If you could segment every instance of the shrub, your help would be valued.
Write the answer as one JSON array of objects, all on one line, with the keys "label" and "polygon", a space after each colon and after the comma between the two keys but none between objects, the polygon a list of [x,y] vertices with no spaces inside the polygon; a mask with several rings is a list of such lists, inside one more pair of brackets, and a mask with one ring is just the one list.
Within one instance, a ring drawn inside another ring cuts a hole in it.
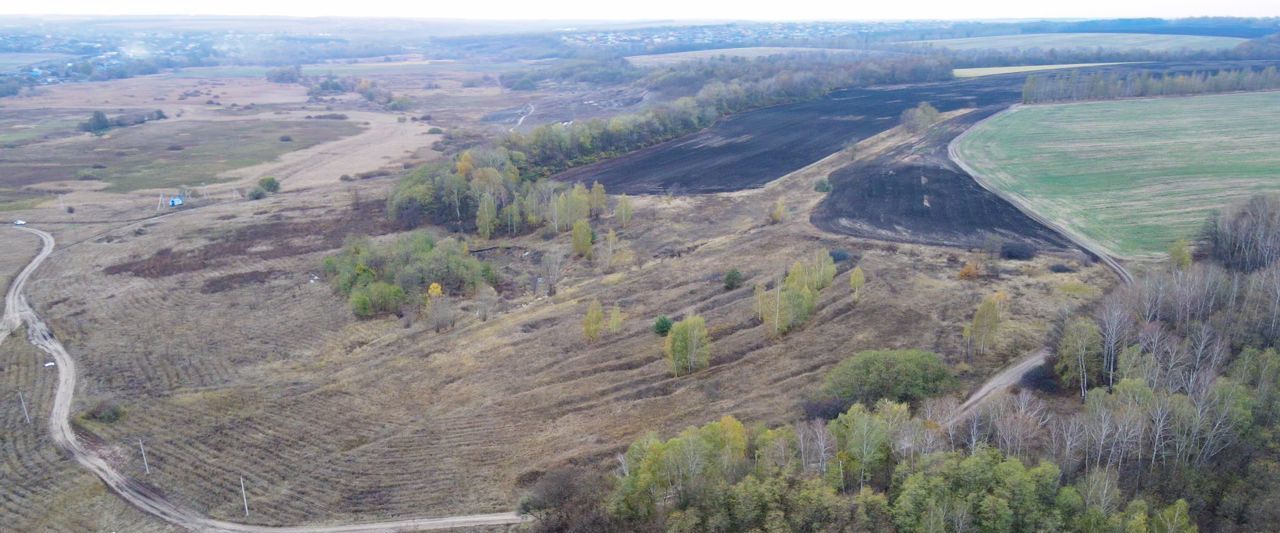
[{"label": "shrub", "polygon": [[663,315],[656,318],[653,328],[654,333],[664,337],[668,335],[673,325],[673,321],[667,316]]},{"label": "shrub", "polygon": [[801,404],[801,409],[804,414],[806,420],[820,419],[823,420],[831,420],[837,418],[847,410],[845,402],[838,398],[831,396],[818,396],[805,399]]},{"label": "shrub", "polygon": [[1034,258],[1036,254],[1036,248],[1030,244],[1023,242],[1004,242],[1000,248],[1000,255],[1003,259],[1014,260],[1029,260]]},{"label": "shrub", "polygon": [[184,147],[180,145],[169,145],[166,150],[173,151],[180,151],[184,150]]},{"label": "shrub", "polygon": [[84,415],[87,419],[106,424],[110,424],[118,421],[124,417],[126,412],[123,407],[111,400],[101,400]]},{"label": "shrub", "polygon": [[850,256],[849,252],[844,250],[838,249],[831,249],[828,253],[834,262],[838,263],[849,260]]},{"label": "shrub", "polygon": [[743,280],[743,275],[737,269],[733,269],[724,274],[723,282],[725,290],[730,291],[741,287]]},{"label": "shrub", "polygon": [[930,126],[941,120],[941,115],[938,110],[926,102],[922,102],[917,107],[909,109],[903,112],[901,116],[901,122],[903,127],[912,133],[919,133],[925,131]]},{"label": "shrub", "polygon": [[279,141],[282,142],[292,142],[293,140],[291,136],[287,135],[283,135],[279,137]]},{"label": "shrub", "polygon": [[443,134],[444,132],[441,128],[437,127],[432,127],[426,132],[429,134]]},{"label": "shrub", "polygon": [[348,296],[354,313],[363,317],[398,311],[400,305],[408,300],[410,295],[423,294],[431,284],[439,284],[444,294],[449,296],[473,294],[482,284],[496,284],[497,276],[493,269],[468,253],[465,244],[449,239],[437,242],[426,232],[412,232],[392,243],[378,246],[366,238],[350,239],[339,254],[325,258],[323,269],[337,292]]},{"label": "shrub", "polygon": [[270,176],[262,177],[258,182],[258,186],[264,190],[271,193],[275,193],[279,191],[280,185],[277,179]]},{"label": "shrub", "polygon": [[830,183],[827,179],[823,179],[818,181],[815,185],[814,190],[821,193],[827,193],[831,191],[832,187]]},{"label": "shrub", "polygon": [[267,191],[260,186],[256,186],[248,192],[248,198],[251,200],[259,200],[265,198],[267,195]]},{"label": "shrub", "polygon": [[266,73],[266,78],[269,82],[286,84],[289,83],[297,83],[302,80],[301,68],[297,65],[285,66],[269,69]]},{"label": "shrub", "polygon": [[1057,263],[1050,266],[1049,269],[1051,272],[1058,273],[1069,273],[1077,271],[1072,267],[1062,263]]},{"label": "shrub", "polygon": [[982,273],[982,267],[975,261],[971,260],[966,262],[960,271],[958,277],[963,280],[972,280],[981,277]]},{"label": "shrub", "polygon": [[778,224],[784,222],[787,218],[788,212],[784,202],[780,197],[770,210],[768,218],[770,224]]},{"label": "shrub", "polygon": [[105,131],[111,127],[111,122],[102,111],[94,111],[89,120],[79,125],[80,130],[91,133],[98,134]]},{"label": "shrub", "polygon": [[935,353],[920,350],[862,351],[836,365],[825,377],[823,391],[826,395],[841,400],[845,407],[854,403],[863,403],[870,405],[881,399],[888,399],[901,402],[914,402],[946,392],[954,388],[955,382],[947,367]]}]

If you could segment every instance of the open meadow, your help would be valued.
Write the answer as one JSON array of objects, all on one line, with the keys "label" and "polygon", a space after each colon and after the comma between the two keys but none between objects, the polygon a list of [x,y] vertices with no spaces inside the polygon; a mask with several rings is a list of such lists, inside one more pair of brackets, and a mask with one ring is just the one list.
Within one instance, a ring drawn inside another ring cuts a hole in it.
[{"label": "open meadow", "polygon": [[1156,51],[1187,49],[1222,50],[1232,48],[1247,40],[1242,38],[1210,36],[1114,33],[1043,33],[916,41],[911,41],[903,44],[927,46],[957,50],[998,49],[1007,50],[1036,48],[1045,49],[1098,48],[1111,49],[1142,49]]},{"label": "open meadow", "polygon": [[0,165],[1,183],[10,186],[21,186],[50,181],[102,181],[112,191],[193,186],[221,181],[220,173],[273,160],[286,153],[334,141],[360,132],[362,128],[348,121],[322,120],[244,120],[212,121],[182,120],[115,129],[101,136],[81,135],[61,141],[27,145],[12,150]]},{"label": "open meadow", "polygon": [[1027,205],[1045,215],[1062,221],[1068,228],[1122,256],[1149,256],[1163,252],[1176,238],[1194,238],[1211,211],[1253,194],[1280,190],[1280,122],[1280,92],[1253,93],[1020,107],[984,122],[957,141],[956,153],[993,185],[1022,199]]}]

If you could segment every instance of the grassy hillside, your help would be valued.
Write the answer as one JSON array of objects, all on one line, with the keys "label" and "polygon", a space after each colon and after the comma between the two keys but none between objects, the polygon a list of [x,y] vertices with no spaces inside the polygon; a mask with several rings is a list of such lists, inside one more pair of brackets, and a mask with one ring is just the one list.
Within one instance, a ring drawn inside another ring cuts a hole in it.
[{"label": "grassy hillside", "polygon": [[957,50],[990,49],[1022,49],[1037,48],[1050,49],[1087,48],[1173,50],[1185,48],[1218,50],[1232,48],[1246,40],[1241,38],[1205,36],[1142,34],[1082,33],[1054,33],[1050,34],[1027,34],[921,41],[914,41],[906,44],[926,45]]},{"label": "grassy hillside", "polygon": [[957,154],[996,186],[1025,199],[1034,209],[1059,220],[1073,230],[1124,256],[1141,256],[1163,252],[1174,239],[1192,237],[1212,210],[1254,193],[1280,189],[1280,153],[1273,149],[1280,140],[1280,92],[1256,93],[1022,107],[981,124],[958,141]]}]

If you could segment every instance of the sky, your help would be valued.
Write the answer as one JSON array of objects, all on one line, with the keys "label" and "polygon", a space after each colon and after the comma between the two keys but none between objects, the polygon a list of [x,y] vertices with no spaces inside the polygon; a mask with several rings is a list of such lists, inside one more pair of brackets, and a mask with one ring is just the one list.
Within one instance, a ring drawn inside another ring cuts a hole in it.
[{"label": "sky", "polygon": [[491,20],[843,20],[958,19],[1177,17],[1206,16],[1280,16],[1280,3],[1276,0],[1074,0],[1066,2],[1013,0],[771,0],[479,0],[475,1],[441,0],[223,0],[188,1],[172,0],[52,0],[30,1],[10,0],[0,7],[0,14],[185,15],[313,16],[443,18]]}]

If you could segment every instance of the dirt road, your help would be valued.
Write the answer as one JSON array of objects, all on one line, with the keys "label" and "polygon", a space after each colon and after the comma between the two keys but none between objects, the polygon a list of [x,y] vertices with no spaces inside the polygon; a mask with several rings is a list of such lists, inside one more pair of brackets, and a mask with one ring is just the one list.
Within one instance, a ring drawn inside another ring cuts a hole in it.
[{"label": "dirt road", "polygon": [[[947,148],[949,158],[983,188],[998,196],[1032,219],[1058,233],[1080,248],[1095,256],[1114,271],[1123,284],[1131,284],[1135,280],[1125,266],[1101,247],[1069,230],[1060,224],[1043,216],[1029,207],[1018,197],[991,185],[988,181],[962,160],[957,154],[956,147],[963,138],[984,122],[1009,111],[1005,110],[970,126],[966,131],[952,140]],[[948,426],[966,418],[993,393],[1015,384],[1029,371],[1045,363],[1049,355],[1049,348],[1042,348],[1023,357],[991,378],[962,404],[959,410],[946,422]]]},{"label": "dirt road", "polygon": [[104,484],[120,497],[140,510],[176,526],[197,531],[253,533],[354,533],[433,530],[475,526],[490,526],[520,523],[525,519],[514,513],[500,513],[433,518],[413,518],[400,520],[339,525],[295,526],[258,526],[211,519],[164,499],[154,488],[125,476],[86,446],[74,432],[70,419],[77,375],[75,362],[47,326],[28,305],[22,292],[25,284],[43,261],[54,251],[55,239],[48,233],[32,227],[14,227],[38,236],[44,241],[41,251],[14,280],[5,299],[5,311],[0,328],[0,340],[19,325],[26,323],[29,342],[53,357],[58,370],[58,381],[49,421],[50,432],[55,442],[69,452],[79,464],[100,478]]}]

